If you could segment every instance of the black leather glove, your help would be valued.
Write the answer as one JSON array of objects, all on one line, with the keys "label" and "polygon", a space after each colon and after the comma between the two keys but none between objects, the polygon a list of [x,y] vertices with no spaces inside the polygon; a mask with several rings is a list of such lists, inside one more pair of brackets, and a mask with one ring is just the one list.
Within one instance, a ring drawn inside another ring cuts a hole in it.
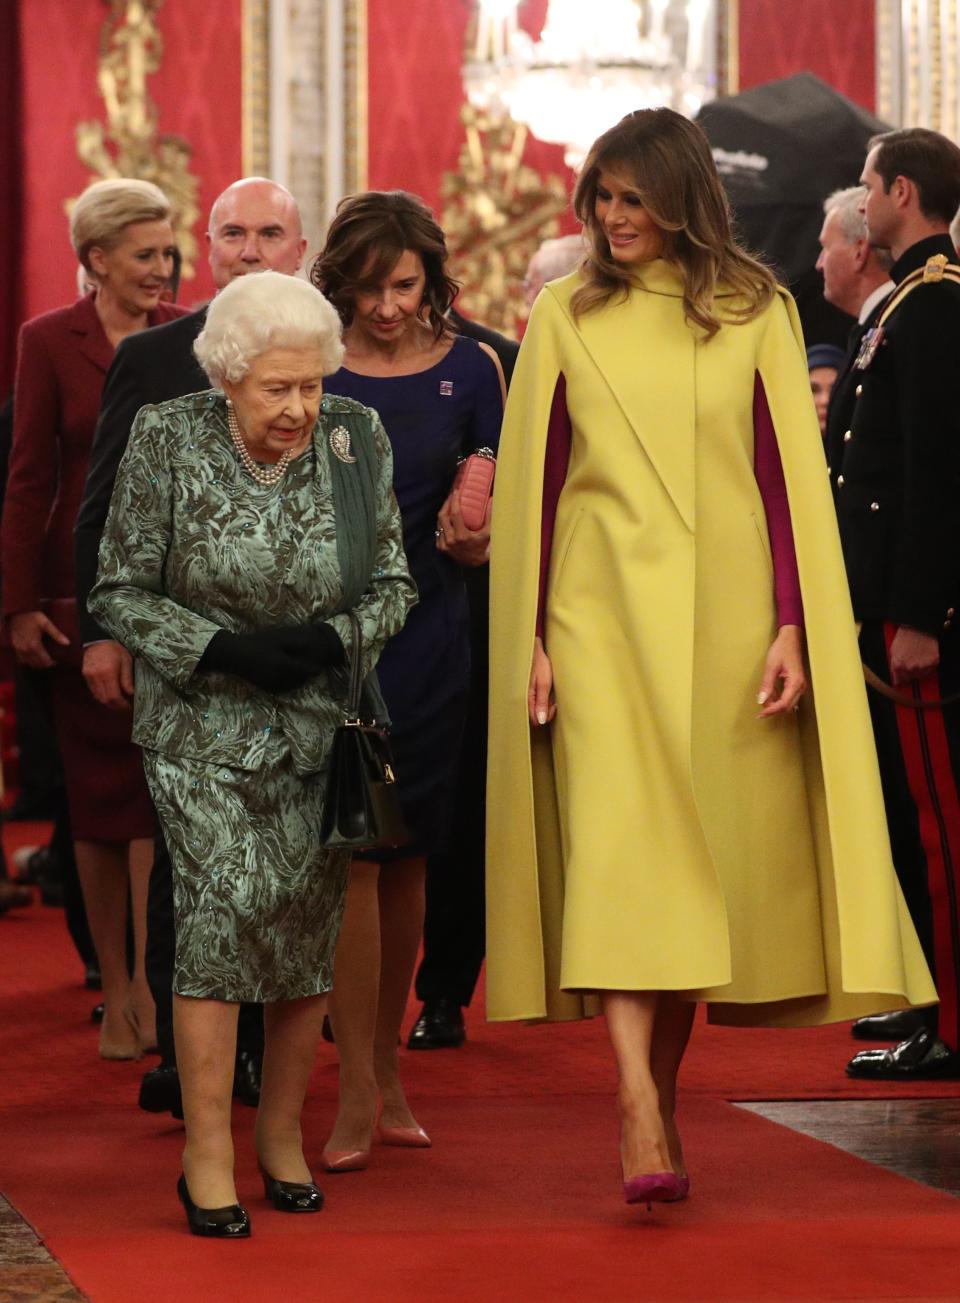
[{"label": "black leather glove", "polygon": [[296,689],[331,665],[344,662],[344,650],[332,626],[321,624],[287,628],[279,627],[242,634],[236,634],[222,630],[215,635],[205,650],[198,665],[199,671],[218,671],[239,677],[271,693],[282,693]]}]

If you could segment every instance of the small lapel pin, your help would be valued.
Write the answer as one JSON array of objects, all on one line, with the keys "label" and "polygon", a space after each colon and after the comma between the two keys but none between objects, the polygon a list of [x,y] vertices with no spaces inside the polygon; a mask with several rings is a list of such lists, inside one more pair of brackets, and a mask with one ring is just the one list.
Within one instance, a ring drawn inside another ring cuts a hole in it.
[{"label": "small lapel pin", "polygon": [[344,463],[351,464],[356,463],[356,457],[352,455],[350,436],[346,428],[341,425],[332,430],[329,436],[330,447],[335,456]]}]

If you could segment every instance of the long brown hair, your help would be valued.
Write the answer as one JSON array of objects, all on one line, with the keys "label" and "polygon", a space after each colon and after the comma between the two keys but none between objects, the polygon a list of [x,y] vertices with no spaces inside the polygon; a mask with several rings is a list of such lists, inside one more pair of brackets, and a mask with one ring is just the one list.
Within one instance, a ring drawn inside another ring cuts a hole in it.
[{"label": "long brown hair", "polygon": [[[633,111],[600,137],[591,148],[577,183],[574,199],[575,212],[584,225],[589,250],[583,268],[585,283],[575,293],[571,303],[575,318],[606,305],[615,295],[625,296],[634,282],[632,269],[615,261],[595,213],[599,170],[614,171],[639,194],[643,206],[665,236],[664,257],[680,269],[684,282],[683,301],[686,320],[712,338],[724,322],[745,323],[760,314],[773,298],[777,286],[769,269],[739,246],[732,233],[729,207],[705,134],[697,125],[669,108]],[[719,311],[715,298],[721,286],[736,297]]]},{"label": "long brown hair", "polygon": [[378,284],[389,275],[407,249],[421,256],[427,280],[419,315],[430,325],[437,340],[452,330],[446,316],[460,287],[448,274],[446,239],[429,208],[418,196],[400,190],[388,192],[370,191],[348,196],[340,202],[327,234],[325,246],[311,266],[310,281],[334,304],[346,328],[352,320],[357,290]]}]

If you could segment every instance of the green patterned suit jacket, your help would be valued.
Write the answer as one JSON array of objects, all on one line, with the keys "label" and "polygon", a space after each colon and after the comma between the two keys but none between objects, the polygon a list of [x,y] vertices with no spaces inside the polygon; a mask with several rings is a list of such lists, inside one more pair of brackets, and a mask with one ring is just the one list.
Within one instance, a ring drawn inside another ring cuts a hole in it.
[{"label": "green patterned suit jacket", "polygon": [[[248,769],[260,767],[270,731],[282,727],[298,772],[309,773],[323,769],[335,726],[342,720],[343,674],[324,672],[293,692],[275,696],[227,673],[194,672],[208,643],[221,628],[237,633],[328,620],[348,649],[352,642],[341,564],[346,531],[336,529],[329,440],[336,429],[341,450],[344,430],[354,442],[372,437],[374,451],[376,541],[368,540],[374,567],[354,607],[363,625],[363,672],[373,668],[386,641],[401,628],[416,595],[403,548],[400,518],[392,488],[392,452],[377,413],[350,399],[324,395],[311,450],[291,463],[280,486],[261,488],[243,468],[229,436],[224,395],[209,391],[145,407],[138,413],[119,472],[100,549],[98,575],[88,607],[137,660],[133,741],[150,750]],[[363,460],[338,466],[338,474],[361,474]]]}]

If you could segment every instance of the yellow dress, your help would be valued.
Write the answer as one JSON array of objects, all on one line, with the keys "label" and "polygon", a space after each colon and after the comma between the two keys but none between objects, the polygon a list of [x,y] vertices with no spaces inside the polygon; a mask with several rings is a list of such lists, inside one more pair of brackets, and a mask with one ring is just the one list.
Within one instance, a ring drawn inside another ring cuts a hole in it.
[{"label": "yellow dress", "polygon": [[[575,323],[569,305],[579,274],[548,285],[535,304],[515,372],[501,439],[494,510],[491,581],[490,764],[488,786],[488,1015],[494,1019],[571,1018],[593,1011],[599,989],[670,989],[709,1003],[712,1021],[769,1025],[810,1025],[937,999],[894,875],[854,628],[825,465],[793,300],[784,291],[753,323],[725,326],[707,343],[684,322],[679,273],[660,260],[644,267],[642,288]],[[811,687],[798,715],[759,721],[756,696],[777,622],[765,512],[753,470],[753,396],[757,371],[766,390],[787,484],[805,614]],[[551,727],[530,729],[527,692],[537,604],[543,469],[550,405],[561,373],[572,427],[571,463],[557,509],[547,597],[546,647],[553,663],[558,715]]]}]

